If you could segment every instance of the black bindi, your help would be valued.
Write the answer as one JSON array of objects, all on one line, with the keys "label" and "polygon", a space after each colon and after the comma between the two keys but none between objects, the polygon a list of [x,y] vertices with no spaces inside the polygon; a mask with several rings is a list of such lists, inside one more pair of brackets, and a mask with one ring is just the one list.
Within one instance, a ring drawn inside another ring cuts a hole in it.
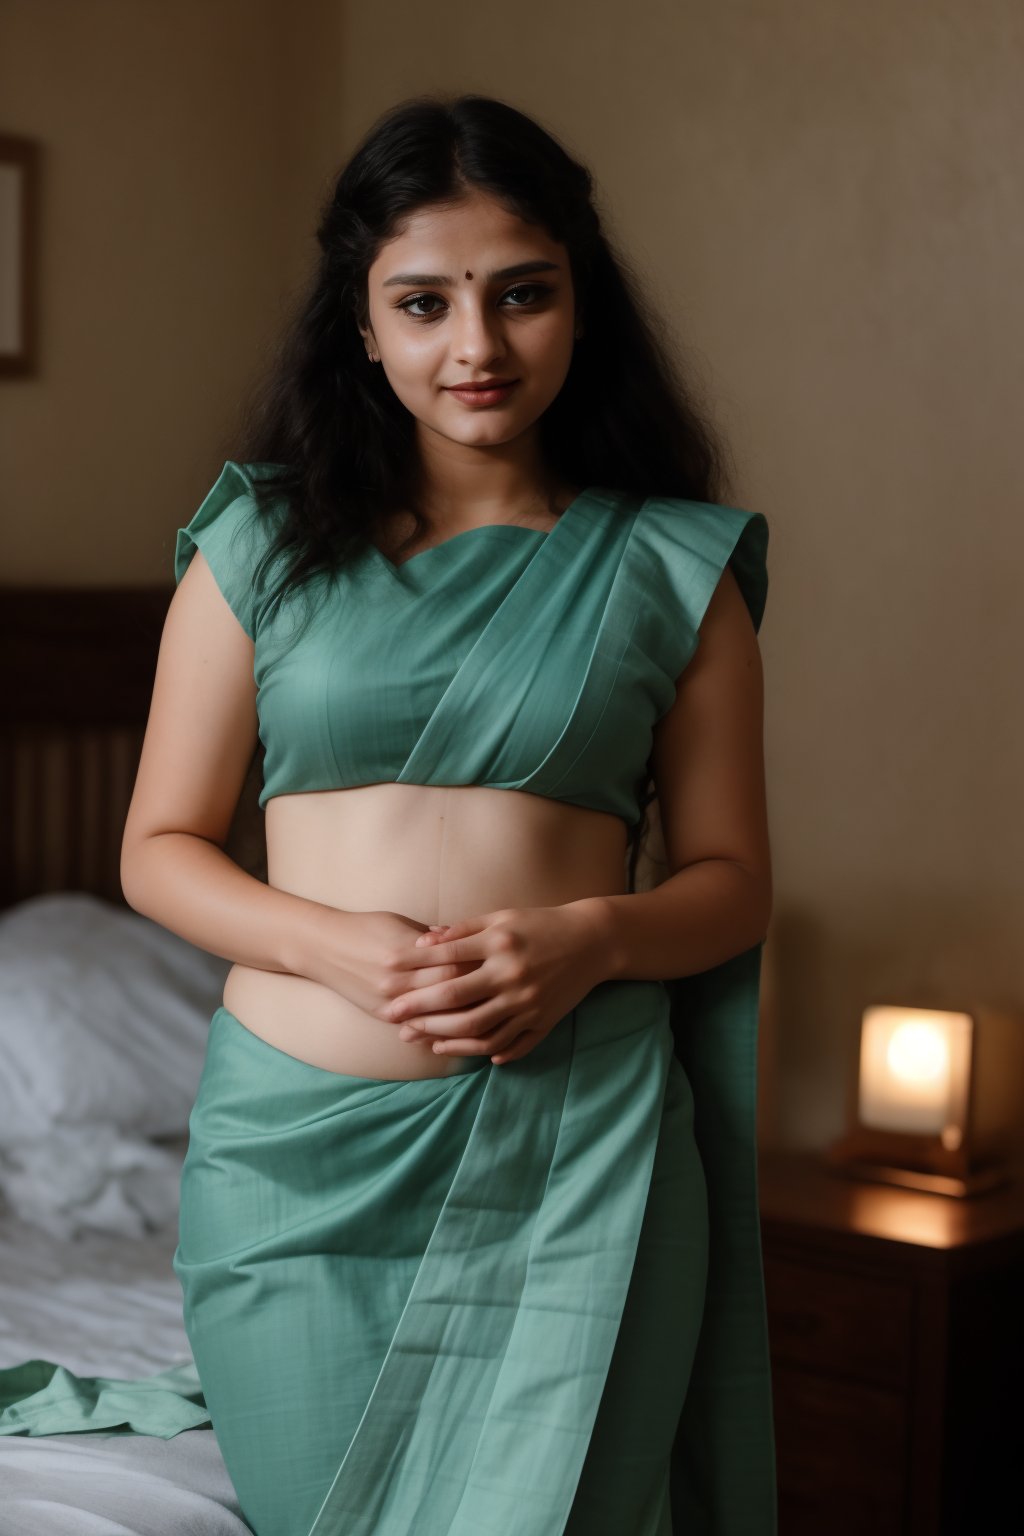
[{"label": "black bindi", "polygon": [[468,280],[472,280],[472,273],[467,270],[465,275]]}]

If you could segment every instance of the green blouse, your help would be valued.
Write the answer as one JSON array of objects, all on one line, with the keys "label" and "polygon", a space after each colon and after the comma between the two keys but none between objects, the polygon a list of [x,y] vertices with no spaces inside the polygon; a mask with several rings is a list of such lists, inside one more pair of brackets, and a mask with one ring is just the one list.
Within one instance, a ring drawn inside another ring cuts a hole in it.
[{"label": "green blouse", "polygon": [[702,617],[726,562],[730,561],[757,628],[765,606],[767,522],[761,513],[673,498],[640,499],[595,486],[580,492],[549,533],[517,525],[488,525],[463,531],[394,565],[372,545],[337,576],[313,578],[313,594],[292,594],[267,617],[267,585],[256,590],[253,571],[277,524],[276,509],[261,514],[251,491],[255,467],[228,463],[190,522],[176,534],[175,575],[179,581],[198,547],[203,552],[222,593],[253,643],[260,736],[266,750],[260,806],[277,795],[389,782],[435,785],[475,785],[520,790],[620,816],[629,827],[639,819],[654,725],[673,702],[677,681],[697,647]]}]

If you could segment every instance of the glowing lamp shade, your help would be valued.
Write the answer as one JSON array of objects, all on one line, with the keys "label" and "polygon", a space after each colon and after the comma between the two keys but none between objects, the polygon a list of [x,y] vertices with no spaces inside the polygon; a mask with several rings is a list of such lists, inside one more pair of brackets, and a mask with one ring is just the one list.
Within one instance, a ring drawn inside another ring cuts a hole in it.
[{"label": "glowing lamp shade", "polygon": [[853,1177],[900,1184],[936,1193],[961,1196],[979,1193],[1006,1182],[1009,1138],[1021,1122],[1024,1055],[1024,1029],[1019,1018],[985,1007],[957,1010],[874,1004],[862,1011],[848,1133],[825,1151],[826,1164]]},{"label": "glowing lamp shade", "polygon": [[858,1117],[862,1126],[883,1131],[907,1132],[940,1137],[944,1145],[954,1149],[961,1146],[969,1093],[973,1021],[970,1014],[919,1010],[897,1007],[871,1007],[864,1012],[861,1028]]}]

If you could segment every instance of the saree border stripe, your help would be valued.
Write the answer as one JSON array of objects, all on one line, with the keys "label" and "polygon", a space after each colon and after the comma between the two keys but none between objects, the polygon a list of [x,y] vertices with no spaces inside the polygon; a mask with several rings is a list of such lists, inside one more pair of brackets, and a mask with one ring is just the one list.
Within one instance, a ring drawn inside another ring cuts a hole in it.
[{"label": "saree border stripe", "polygon": [[[672,1045],[661,983],[612,981],[593,989],[530,1056],[490,1073],[465,1150],[357,1432],[348,1447],[308,1536],[413,1536],[476,1536],[493,1531],[509,1536],[560,1536],[569,1515],[610,1363],[632,1272],[653,1167]],[[550,1310],[566,1317],[553,1348]],[[543,1416],[538,1411],[537,1379],[544,1382]],[[637,1022],[623,1033],[624,1016]]]}]

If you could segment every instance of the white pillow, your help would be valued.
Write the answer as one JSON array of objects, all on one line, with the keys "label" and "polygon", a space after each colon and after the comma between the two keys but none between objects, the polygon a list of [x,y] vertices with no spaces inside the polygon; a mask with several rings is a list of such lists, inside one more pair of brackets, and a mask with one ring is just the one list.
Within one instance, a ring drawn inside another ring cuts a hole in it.
[{"label": "white pillow", "polygon": [[30,898],[0,912],[0,1147],[7,1147],[55,1128],[104,1123],[149,1138],[185,1133],[202,1070],[209,1020],[220,1001],[230,961],[206,953],[142,915],[86,893],[61,892]]}]

